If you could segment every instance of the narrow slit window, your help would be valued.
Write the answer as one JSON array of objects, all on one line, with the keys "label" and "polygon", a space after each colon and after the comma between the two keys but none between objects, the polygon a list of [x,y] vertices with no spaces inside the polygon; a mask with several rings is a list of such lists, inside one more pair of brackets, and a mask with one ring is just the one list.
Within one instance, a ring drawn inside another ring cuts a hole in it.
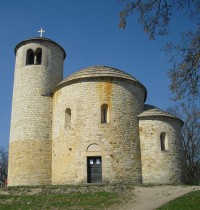
[{"label": "narrow slit window", "polygon": [[28,49],[27,51],[26,58],[26,65],[33,65],[34,63],[34,53],[32,49]]},{"label": "narrow slit window", "polygon": [[65,112],[65,127],[66,129],[70,129],[71,127],[71,109],[69,108],[67,108]]},{"label": "narrow slit window", "polygon": [[160,143],[161,151],[169,150],[168,149],[168,140],[165,132],[162,132],[160,135]]},{"label": "narrow slit window", "polygon": [[108,105],[107,104],[103,104],[101,107],[101,123],[108,123],[109,119],[108,118]]}]

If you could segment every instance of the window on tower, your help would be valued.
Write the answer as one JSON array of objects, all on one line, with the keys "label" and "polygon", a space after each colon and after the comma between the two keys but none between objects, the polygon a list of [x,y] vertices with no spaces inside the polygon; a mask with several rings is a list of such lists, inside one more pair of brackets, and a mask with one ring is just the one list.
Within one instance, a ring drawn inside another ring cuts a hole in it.
[{"label": "window on tower", "polygon": [[26,60],[26,64],[29,65],[35,64],[34,63],[34,53],[32,49],[28,49],[27,51]]},{"label": "window on tower", "polygon": [[33,49],[29,49],[27,50],[26,61],[26,65],[37,65],[41,64],[42,60],[42,50],[43,49],[39,48],[35,51],[31,50]]},{"label": "window on tower", "polygon": [[160,143],[161,151],[165,151],[168,150],[168,140],[167,136],[165,132],[162,132],[160,135]]},{"label": "window on tower", "polygon": [[101,109],[101,123],[108,123],[109,121],[109,114],[108,105],[106,104],[102,104]]},{"label": "window on tower", "polygon": [[41,64],[42,58],[42,49],[40,48],[39,47],[36,51],[36,63],[34,64]]},{"label": "window on tower", "polygon": [[65,112],[65,127],[66,129],[70,129],[71,127],[71,109],[69,108],[67,108]]}]

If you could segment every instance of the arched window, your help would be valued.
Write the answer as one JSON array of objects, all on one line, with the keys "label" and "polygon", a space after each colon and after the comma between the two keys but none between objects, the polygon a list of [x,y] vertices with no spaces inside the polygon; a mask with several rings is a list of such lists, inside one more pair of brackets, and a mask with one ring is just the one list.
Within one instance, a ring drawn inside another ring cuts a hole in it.
[{"label": "arched window", "polygon": [[109,114],[108,105],[107,104],[103,104],[101,107],[101,123],[108,123],[109,121]]},{"label": "arched window", "polygon": [[168,150],[168,141],[167,136],[165,132],[162,132],[160,135],[160,143],[161,151]]},{"label": "arched window", "polygon": [[32,49],[28,49],[27,51],[26,60],[26,65],[33,65],[33,64],[37,65],[41,64],[42,60],[42,49],[40,48],[38,48],[34,53]]},{"label": "arched window", "polygon": [[39,47],[36,51],[36,63],[34,64],[41,64],[42,58],[42,49],[40,48]]},{"label": "arched window", "polygon": [[29,65],[35,64],[34,63],[34,53],[32,49],[28,49],[27,51],[26,60],[26,64]]},{"label": "arched window", "polygon": [[71,109],[69,108],[67,108],[65,112],[65,128],[67,129],[71,128]]}]

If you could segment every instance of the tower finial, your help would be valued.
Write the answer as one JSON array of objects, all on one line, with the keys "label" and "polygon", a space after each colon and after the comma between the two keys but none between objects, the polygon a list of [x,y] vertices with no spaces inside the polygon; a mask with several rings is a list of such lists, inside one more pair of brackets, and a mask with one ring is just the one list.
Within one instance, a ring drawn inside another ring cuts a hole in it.
[{"label": "tower finial", "polygon": [[42,37],[42,33],[44,33],[46,31],[41,28],[38,32],[40,33],[40,37]]}]

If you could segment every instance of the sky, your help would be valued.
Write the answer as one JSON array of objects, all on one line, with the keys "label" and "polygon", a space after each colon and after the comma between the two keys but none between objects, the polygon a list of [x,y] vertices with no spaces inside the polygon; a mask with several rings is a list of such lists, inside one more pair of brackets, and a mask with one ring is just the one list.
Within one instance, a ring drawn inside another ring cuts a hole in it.
[{"label": "sky", "polygon": [[167,42],[177,40],[179,36],[179,30],[187,24],[182,24],[183,18],[178,16],[171,26],[172,32],[169,36],[159,37],[155,41],[150,41],[144,32],[142,26],[138,24],[136,19],[133,15],[128,19],[128,23],[125,30],[119,29],[119,12],[123,9],[124,5],[117,0],[36,0],[32,1],[24,0],[0,0],[0,97],[1,101],[0,106],[0,147],[8,147],[9,139],[12,98],[14,76],[15,58],[14,49],[17,44],[23,40],[39,36],[38,30],[42,27],[45,31],[43,37],[49,38],[56,42],[64,48],[67,55],[64,64],[64,78],[69,75],[83,68],[95,65],[104,65],[114,67],[130,74],[139,80],[147,89],[148,94],[146,103],[151,104],[164,110],[175,105],[171,99],[172,95],[169,89],[170,81],[166,73],[170,67],[169,58],[161,50]]}]

